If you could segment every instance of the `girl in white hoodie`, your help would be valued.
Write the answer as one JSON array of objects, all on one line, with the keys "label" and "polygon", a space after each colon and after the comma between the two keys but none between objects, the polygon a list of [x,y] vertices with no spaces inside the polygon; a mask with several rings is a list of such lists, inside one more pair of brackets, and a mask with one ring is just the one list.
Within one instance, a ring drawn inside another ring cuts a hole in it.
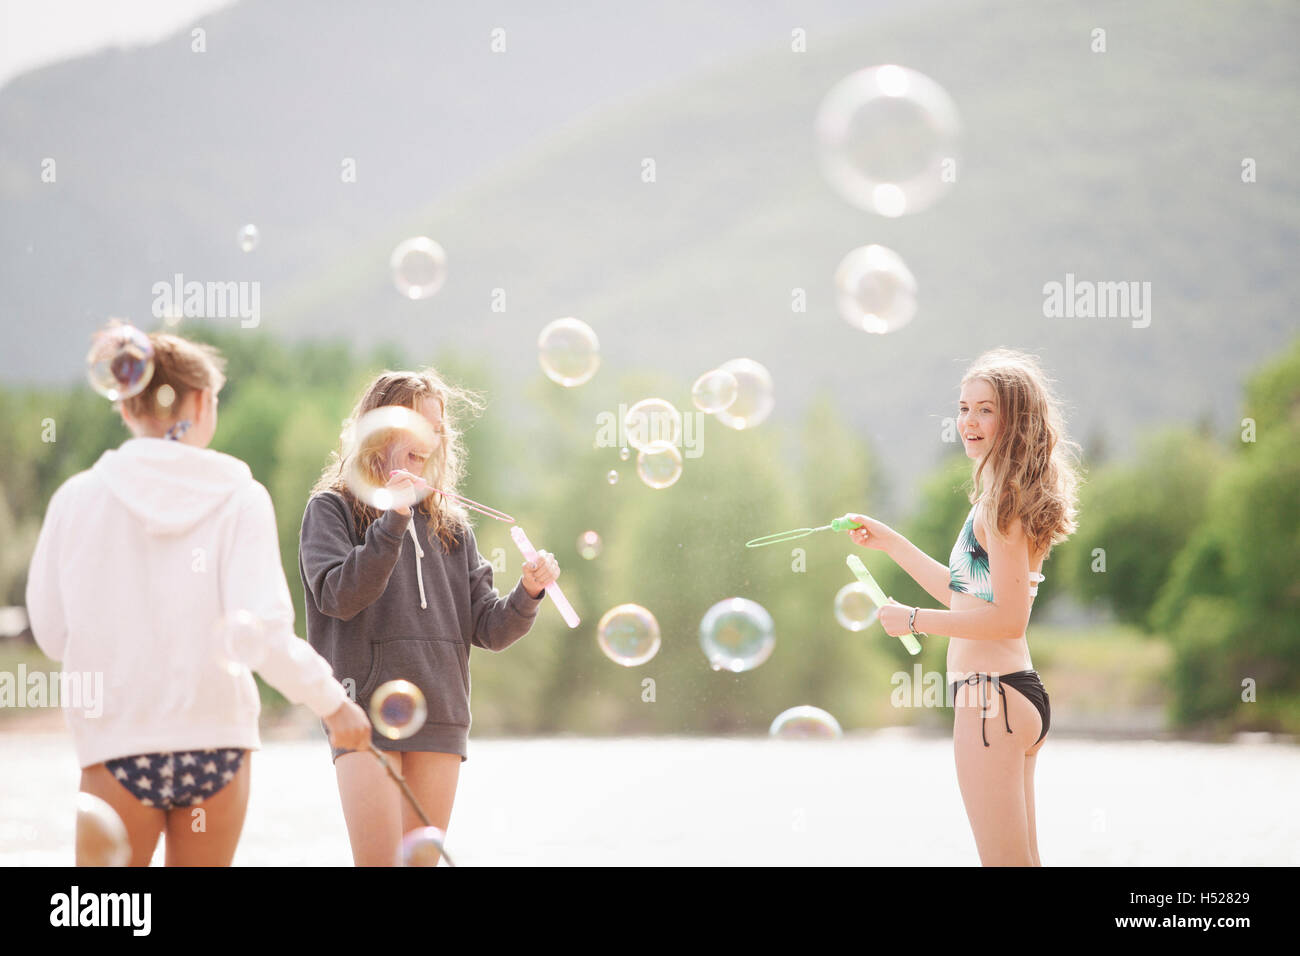
[{"label": "girl in white hoodie", "polygon": [[40,648],[70,673],[103,675],[103,703],[92,713],[63,703],[82,772],[80,790],[106,800],[126,825],[133,865],[148,865],[160,834],[166,831],[166,865],[230,865],[243,824],[249,788],[249,750],[259,748],[259,697],[251,672],[232,659],[228,623],[242,621],[238,651],[272,686],[320,716],[339,746],[364,747],[371,736],[369,721],[332,675],[330,666],[293,632],[293,610],[282,566],[271,498],[242,461],[207,448],[217,425],[217,394],[224,383],[224,361],[215,349],[167,334],[151,334],[155,367],[143,392],[120,402],[120,415],[134,437],[61,485],[50,501],[31,564],[26,595],[31,629]]}]

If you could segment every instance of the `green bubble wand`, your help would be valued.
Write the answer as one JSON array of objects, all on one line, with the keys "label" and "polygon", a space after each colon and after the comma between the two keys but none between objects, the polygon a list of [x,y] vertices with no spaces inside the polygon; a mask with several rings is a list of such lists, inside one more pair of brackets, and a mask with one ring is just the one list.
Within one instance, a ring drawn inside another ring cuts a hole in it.
[{"label": "green bubble wand", "polygon": [[[869,596],[878,609],[888,604],[889,600],[858,556],[853,554],[846,556],[846,563],[866,589]],[[919,655],[921,651],[921,646],[912,633],[906,633],[898,637],[911,655]],[[921,637],[929,637],[925,633]]]},{"label": "green bubble wand", "polygon": [[750,540],[744,545],[748,548],[760,547],[797,539],[820,531],[829,530],[838,532],[852,530],[862,526],[847,516],[833,519],[829,525],[813,528],[801,528],[774,534]]}]

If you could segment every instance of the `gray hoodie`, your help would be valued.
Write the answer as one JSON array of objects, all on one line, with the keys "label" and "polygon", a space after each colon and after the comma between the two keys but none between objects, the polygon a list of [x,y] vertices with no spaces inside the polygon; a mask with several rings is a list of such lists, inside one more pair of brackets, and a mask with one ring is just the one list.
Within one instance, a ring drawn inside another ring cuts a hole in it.
[{"label": "gray hoodie", "polygon": [[450,752],[466,758],[470,713],[469,654],[472,645],[500,652],[529,632],[541,601],[530,596],[520,581],[505,598],[494,589],[492,566],[479,554],[473,531],[465,527],[450,552],[428,534],[427,517],[415,510],[406,517],[390,509],[369,525],[363,541],[356,536],[352,512],[342,496],[329,490],[313,496],[306,507],[300,533],[300,572],[306,593],[307,640],[333,666],[333,673],[368,713],[373,690],[389,680],[406,679],[422,691],[427,705],[427,721],[414,736],[394,741],[375,733],[372,741],[383,750]]}]

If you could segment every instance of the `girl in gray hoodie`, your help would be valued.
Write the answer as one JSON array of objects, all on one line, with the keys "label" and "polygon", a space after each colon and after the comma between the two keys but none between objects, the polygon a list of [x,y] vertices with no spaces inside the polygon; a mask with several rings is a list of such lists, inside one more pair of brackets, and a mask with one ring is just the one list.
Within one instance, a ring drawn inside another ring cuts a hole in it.
[{"label": "girl in gray hoodie", "polygon": [[[472,645],[500,652],[530,630],[546,587],[560,574],[554,557],[543,550],[506,597],[494,588],[492,567],[479,553],[466,510],[453,498],[415,491],[414,475],[431,487],[454,494],[464,469],[464,451],[451,406],[482,407],[475,395],[445,383],[433,369],[416,372],[383,372],[364,391],[305,509],[300,536],[300,571],[305,591],[308,642],[332,665],[334,674],[367,711],[376,687],[399,678],[417,685],[426,701],[427,718],[416,734],[396,741],[375,733],[373,742],[406,780],[433,824],[446,831],[471,724],[469,656]],[[403,834],[422,825],[372,753],[332,748],[345,819],[356,865],[395,865]],[[367,413],[390,405],[415,410],[432,430],[416,435],[393,427],[379,430],[358,445],[354,427]],[[391,506],[375,493],[381,488],[394,499]]]}]

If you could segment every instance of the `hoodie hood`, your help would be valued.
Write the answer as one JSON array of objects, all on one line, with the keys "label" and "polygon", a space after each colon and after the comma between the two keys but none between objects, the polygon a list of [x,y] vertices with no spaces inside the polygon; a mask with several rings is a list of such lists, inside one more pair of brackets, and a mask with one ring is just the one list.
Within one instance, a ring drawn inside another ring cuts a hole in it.
[{"label": "hoodie hood", "polygon": [[242,487],[252,481],[251,471],[245,463],[231,456],[205,448],[197,448],[177,441],[155,438],[132,438],[116,449],[106,451],[92,469],[105,483],[114,496],[138,519],[148,534],[163,535],[183,533],[218,510]]}]

